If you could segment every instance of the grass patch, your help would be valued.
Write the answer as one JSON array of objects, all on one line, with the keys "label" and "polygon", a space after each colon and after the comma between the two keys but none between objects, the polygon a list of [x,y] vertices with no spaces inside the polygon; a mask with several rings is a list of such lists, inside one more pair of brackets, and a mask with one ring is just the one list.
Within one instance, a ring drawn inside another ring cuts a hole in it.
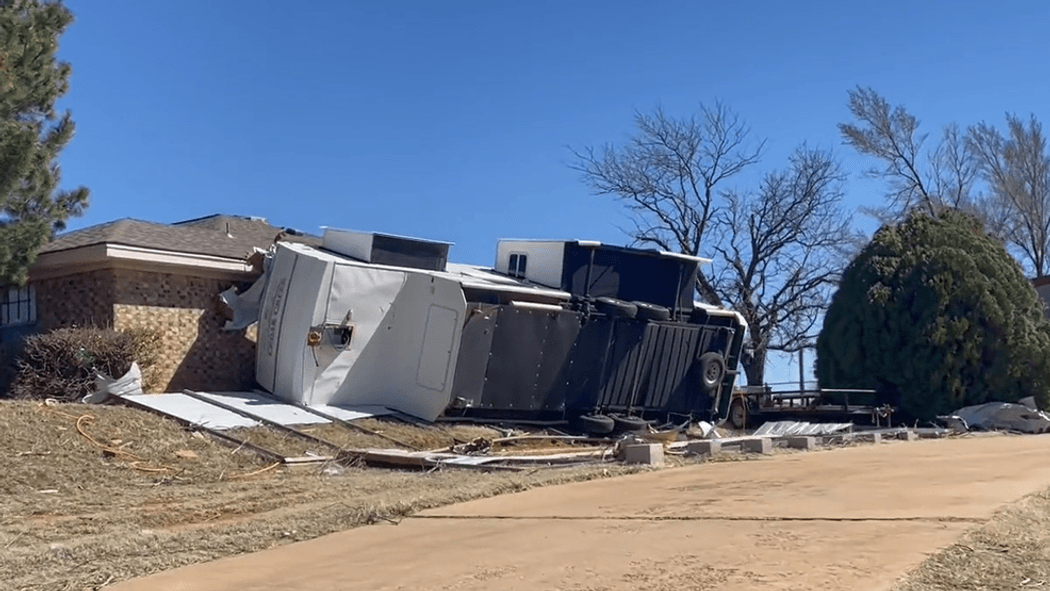
[{"label": "grass patch", "polygon": [[[612,464],[508,473],[442,469],[424,473],[360,468],[330,464],[274,469],[241,479],[271,464],[246,449],[237,450],[155,415],[127,407],[68,404],[54,405],[24,401],[0,401],[0,534],[0,589],[57,590],[94,588],[175,567],[273,547],[379,521],[393,520],[423,509],[549,485],[627,474],[641,469]],[[370,419],[367,427],[426,449],[445,447],[481,436],[498,436],[498,430],[462,425],[437,425],[433,428]],[[387,440],[330,426],[314,428],[313,434],[341,445],[358,446],[369,438],[378,439],[372,447],[393,447]],[[283,451],[322,451],[277,431],[248,431],[262,443],[284,445]]]},{"label": "grass patch", "polygon": [[916,570],[895,587],[895,591],[922,591],[977,590],[988,591],[1050,588],[1050,489],[1027,497],[1019,502],[999,510],[990,521],[967,532],[960,540],[929,558]]}]

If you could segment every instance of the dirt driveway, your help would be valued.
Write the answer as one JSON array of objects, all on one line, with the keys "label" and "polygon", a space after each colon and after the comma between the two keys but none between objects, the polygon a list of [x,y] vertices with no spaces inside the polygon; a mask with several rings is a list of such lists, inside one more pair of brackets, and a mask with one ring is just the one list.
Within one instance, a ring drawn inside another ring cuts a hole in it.
[{"label": "dirt driveway", "polygon": [[886,589],[929,554],[950,543],[965,530],[988,519],[997,507],[1050,485],[1050,436],[992,436],[878,445],[775,456],[760,461],[717,463],[535,490],[432,510],[400,522],[361,528],[271,550],[178,569],[111,587],[118,591],[293,590],[376,589],[504,590],[709,589]]}]

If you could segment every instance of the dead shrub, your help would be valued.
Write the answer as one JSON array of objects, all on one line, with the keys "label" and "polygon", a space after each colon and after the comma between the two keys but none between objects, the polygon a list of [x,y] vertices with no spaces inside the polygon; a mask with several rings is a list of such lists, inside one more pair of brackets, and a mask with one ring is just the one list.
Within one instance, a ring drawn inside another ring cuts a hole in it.
[{"label": "dead shrub", "polygon": [[137,342],[135,336],[110,329],[92,328],[62,328],[44,334],[27,337],[18,365],[18,373],[9,391],[11,398],[36,399],[52,398],[62,401],[76,401],[93,392],[95,375],[100,372],[115,377],[121,376],[127,372],[135,358]]}]

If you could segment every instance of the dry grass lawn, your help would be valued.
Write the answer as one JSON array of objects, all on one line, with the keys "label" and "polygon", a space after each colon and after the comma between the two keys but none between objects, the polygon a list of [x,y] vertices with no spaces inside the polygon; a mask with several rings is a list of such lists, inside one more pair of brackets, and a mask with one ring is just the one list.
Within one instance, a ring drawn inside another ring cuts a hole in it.
[{"label": "dry grass lawn", "polygon": [[[333,464],[270,468],[271,463],[244,449],[237,450],[154,415],[126,407],[74,405],[47,406],[36,402],[0,401],[0,574],[0,589],[69,590],[97,589],[111,583],[178,566],[276,546],[382,520],[392,520],[421,509],[545,485],[624,474],[638,470],[613,464],[507,473],[443,469],[424,473],[360,468]],[[393,421],[369,420],[363,425],[418,448],[443,448],[479,436],[499,436],[495,430],[465,426],[425,428]],[[313,435],[345,447],[396,447],[387,440],[331,427],[314,427]],[[278,433],[261,430],[243,435],[289,455],[329,452]]]},{"label": "dry grass lawn", "polygon": [[990,591],[1028,589],[1050,589],[1050,491],[1044,491],[1002,509],[988,523],[970,530],[959,541],[928,559],[895,588],[896,591],[944,591],[955,590]]}]

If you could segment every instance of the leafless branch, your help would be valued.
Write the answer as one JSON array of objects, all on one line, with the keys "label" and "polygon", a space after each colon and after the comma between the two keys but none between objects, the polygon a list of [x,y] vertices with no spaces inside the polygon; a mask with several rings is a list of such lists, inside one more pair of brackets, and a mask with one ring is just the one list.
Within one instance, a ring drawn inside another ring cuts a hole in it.
[{"label": "leafless branch", "polygon": [[983,122],[970,128],[967,137],[968,147],[976,156],[980,172],[988,183],[990,195],[986,205],[987,218],[993,222],[993,227],[1007,243],[1019,254],[1022,261],[1037,277],[1050,273],[1050,158],[1040,123],[1032,114],[1026,122],[1015,115],[1007,113],[1007,136],[994,127]]}]

